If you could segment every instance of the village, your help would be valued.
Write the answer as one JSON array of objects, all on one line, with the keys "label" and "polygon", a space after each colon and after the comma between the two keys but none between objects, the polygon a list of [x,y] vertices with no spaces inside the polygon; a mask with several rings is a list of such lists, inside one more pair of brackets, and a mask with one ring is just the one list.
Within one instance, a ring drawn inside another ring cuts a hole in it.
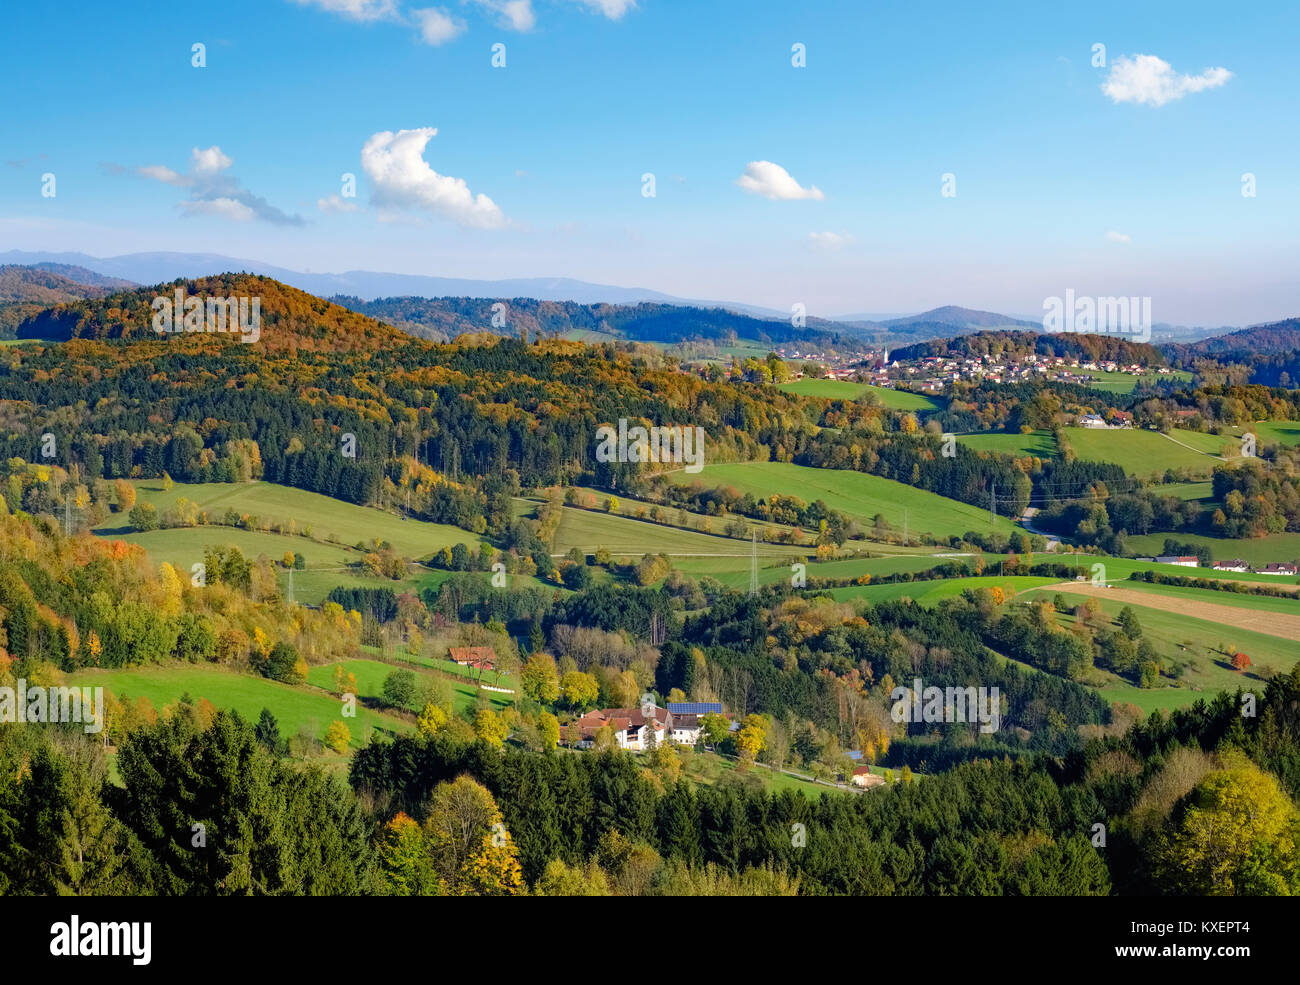
[{"label": "village", "polygon": [[[901,383],[916,391],[927,393],[941,393],[949,384],[961,381],[982,380],[994,383],[1011,383],[1037,381],[1058,382],[1086,385],[1104,380],[1106,374],[1120,374],[1141,377],[1173,377],[1173,371],[1167,367],[1145,367],[1138,364],[1122,364],[1111,360],[1089,361],[1032,353],[1021,356],[986,355],[957,357],[949,356],[932,356],[914,361],[891,360],[888,347],[872,357],[845,365],[843,359],[825,360],[820,353],[802,352],[797,347],[781,346],[773,350],[784,360],[820,363],[825,365],[824,378],[865,382],[884,387],[892,387]],[[802,378],[803,372],[793,366],[792,379]]]}]

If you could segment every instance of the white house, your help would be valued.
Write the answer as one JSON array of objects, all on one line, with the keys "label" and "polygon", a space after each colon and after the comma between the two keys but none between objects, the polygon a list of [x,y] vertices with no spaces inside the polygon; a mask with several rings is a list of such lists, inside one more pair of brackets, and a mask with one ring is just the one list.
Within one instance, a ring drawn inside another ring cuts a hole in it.
[{"label": "white house", "polygon": [[648,716],[639,708],[613,708],[591,711],[575,721],[581,732],[580,745],[585,747],[593,744],[596,736],[606,725],[610,727],[617,745],[622,749],[640,751],[651,747],[650,735],[654,735],[654,745],[662,743],[672,732],[673,716],[667,709],[655,708],[652,716]]},{"label": "white house", "polygon": [[694,745],[698,740],[702,725],[702,717],[706,714],[723,714],[721,702],[669,702],[666,707],[671,714],[670,738],[673,742],[684,745]]},{"label": "white house", "polygon": [[1155,558],[1155,563],[1167,564],[1188,567],[1199,567],[1199,559],[1194,556],[1159,556]]},{"label": "white house", "polygon": [[1291,576],[1297,575],[1298,571],[1297,566],[1292,563],[1283,562],[1281,563],[1270,563],[1262,568],[1255,569],[1255,573],[1268,575]]},{"label": "white house", "polygon": [[1241,559],[1232,559],[1234,560],[1219,561],[1214,563],[1212,567],[1216,571],[1242,573],[1247,572],[1249,569],[1247,562]]}]

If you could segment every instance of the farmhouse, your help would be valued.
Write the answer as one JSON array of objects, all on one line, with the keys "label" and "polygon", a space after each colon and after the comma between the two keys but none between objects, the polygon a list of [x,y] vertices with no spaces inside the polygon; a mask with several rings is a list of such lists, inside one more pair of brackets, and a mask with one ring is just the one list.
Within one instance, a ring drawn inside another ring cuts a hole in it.
[{"label": "farmhouse", "polygon": [[1216,571],[1243,573],[1249,570],[1247,562],[1241,559],[1228,560],[1215,562],[1212,567]]},{"label": "farmhouse", "polygon": [[1114,427],[1126,428],[1132,427],[1134,419],[1132,413],[1123,410],[1113,409],[1108,412],[1108,418]]},{"label": "farmhouse", "polygon": [[669,737],[673,742],[684,745],[694,745],[698,740],[702,725],[701,720],[705,714],[723,714],[721,702],[667,702],[667,709],[672,716]]},{"label": "farmhouse", "polygon": [[1266,565],[1262,568],[1255,569],[1255,573],[1268,575],[1291,576],[1297,575],[1299,569],[1294,563],[1280,562],[1282,563],[1274,562]]},{"label": "farmhouse", "polygon": [[1195,556],[1159,556],[1155,558],[1156,563],[1168,564],[1189,567],[1199,567],[1199,559]]},{"label": "farmhouse", "polygon": [[491,647],[480,646],[476,647],[449,647],[449,656],[452,661],[460,665],[479,670],[495,670],[495,664],[496,654]]},{"label": "farmhouse", "polygon": [[578,745],[585,747],[592,745],[596,736],[604,727],[609,726],[620,749],[642,751],[650,747],[652,735],[656,746],[671,734],[673,727],[673,715],[667,708],[654,708],[652,716],[648,716],[639,708],[612,708],[591,711],[575,721],[582,735]]}]

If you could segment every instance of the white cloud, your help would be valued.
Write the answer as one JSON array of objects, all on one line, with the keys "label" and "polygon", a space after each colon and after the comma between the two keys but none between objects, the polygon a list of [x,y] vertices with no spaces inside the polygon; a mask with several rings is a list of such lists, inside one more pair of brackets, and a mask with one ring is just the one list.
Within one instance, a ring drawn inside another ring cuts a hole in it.
[{"label": "white cloud", "polygon": [[438,130],[426,127],[396,132],[385,131],[374,134],[366,141],[361,154],[362,166],[374,186],[373,200],[377,206],[390,209],[428,211],[452,220],[463,226],[482,228],[499,228],[507,224],[501,209],[486,195],[472,193],[463,179],[437,174],[423,158],[424,148]]},{"label": "white cloud", "polygon": [[191,166],[188,174],[181,174],[164,165],[152,164],[135,168],[135,173],[148,179],[171,185],[190,189],[190,197],[181,203],[182,212],[187,215],[211,215],[241,221],[257,218],[274,224],[295,226],[304,224],[301,216],[288,214],[243,187],[239,180],[225,173],[234,163],[217,145],[205,149],[194,147],[191,152]]},{"label": "white cloud", "polygon": [[741,177],[737,179],[736,184],[745,191],[774,200],[824,199],[823,194],[815,185],[805,189],[782,167],[774,163],[766,161],[749,162]]},{"label": "white cloud", "polygon": [[1111,230],[1105,234],[1106,241],[1117,243],[1130,243],[1131,239],[1130,235],[1120,232]]},{"label": "white cloud", "polygon": [[241,222],[250,221],[258,216],[255,210],[244,203],[228,197],[219,197],[211,199],[191,200],[182,203],[181,208],[186,215],[210,215]]},{"label": "white cloud", "polygon": [[499,14],[499,23],[503,26],[522,32],[530,31],[536,25],[536,18],[532,6],[532,0],[472,0],[476,3]]},{"label": "white cloud", "polygon": [[137,173],[143,177],[160,182],[177,186],[185,186],[190,184],[190,180],[164,165],[146,165],[136,169]]},{"label": "white cloud", "polygon": [[445,8],[426,8],[413,10],[412,13],[417,21],[422,39],[425,43],[436,46],[452,40],[464,31],[466,26],[464,22],[451,16]]},{"label": "white cloud", "polygon": [[1132,58],[1121,56],[1113,61],[1107,78],[1102,87],[1103,92],[1116,104],[1128,102],[1158,106],[1180,99],[1189,94],[1224,85],[1234,74],[1225,68],[1210,68],[1196,76],[1176,73],[1169,63],[1154,55],[1137,55]]},{"label": "white cloud", "polygon": [[838,250],[854,243],[854,237],[846,233],[838,233],[830,231],[823,232],[810,232],[808,238],[814,246],[827,250]]},{"label": "white cloud", "polygon": [[192,171],[198,175],[210,175],[228,169],[233,164],[233,160],[222,152],[218,146],[214,146],[206,149],[192,148],[191,161]]},{"label": "white cloud", "polygon": [[292,0],[300,6],[315,6],[329,12],[338,14],[349,20],[362,21],[372,21],[398,18],[398,10],[395,0]]},{"label": "white cloud", "polygon": [[332,194],[326,198],[320,198],[317,202],[318,210],[328,213],[349,213],[356,212],[360,209],[357,204],[342,198],[336,194]]},{"label": "white cloud", "polygon": [[600,13],[612,20],[620,20],[628,10],[636,6],[635,0],[578,0],[589,8]]}]

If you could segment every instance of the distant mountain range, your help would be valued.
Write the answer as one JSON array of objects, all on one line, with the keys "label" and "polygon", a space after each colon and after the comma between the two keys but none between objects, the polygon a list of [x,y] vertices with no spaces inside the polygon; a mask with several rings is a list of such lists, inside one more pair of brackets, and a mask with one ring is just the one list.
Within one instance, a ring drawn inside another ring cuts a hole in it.
[{"label": "distant mountain range", "polygon": [[[258,261],[213,254],[162,252],[129,254],[101,259],[80,253],[11,251],[0,254],[0,263],[19,264],[58,263],[76,265],[98,273],[143,284],[165,283],[180,278],[196,278],[228,272],[244,272],[267,276],[317,296],[348,295],[365,299],[406,296],[435,297],[529,298],[582,303],[634,304],[646,301],[680,304],[705,304],[742,310],[751,306],[694,301],[643,288],[628,288],[597,284],[569,278],[524,278],[497,280],[480,280],[357,270],[340,273],[317,273],[301,272]],[[780,313],[753,308],[772,316]]]},{"label": "distant mountain range", "polygon": [[[346,298],[354,309],[381,301],[391,304],[412,299],[495,300],[529,300],[589,306],[609,305],[634,306],[645,304],[719,310],[748,318],[735,326],[737,337],[772,341],[807,337],[812,343],[834,334],[860,343],[902,345],[989,329],[1041,329],[1041,320],[948,305],[911,315],[855,315],[807,319],[806,329],[789,331],[790,313],[739,302],[682,298],[651,289],[598,284],[569,278],[526,278],[482,280],[359,270],[336,273],[301,272],[258,261],[215,254],[168,252],[137,253],[101,258],[77,252],[10,251],[0,254],[0,264],[20,264],[62,275],[88,289],[108,287],[114,290],[239,271],[265,276],[323,298]],[[1228,332],[1232,328],[1202,329],[1157,325],[1154,333],[1157,340],[1182,341]],[[443,330],[452,327],[448,312],[430,312],[426,326],[441,321]],[[712,319],[704,338],[722,338],[716,319]]]}]

